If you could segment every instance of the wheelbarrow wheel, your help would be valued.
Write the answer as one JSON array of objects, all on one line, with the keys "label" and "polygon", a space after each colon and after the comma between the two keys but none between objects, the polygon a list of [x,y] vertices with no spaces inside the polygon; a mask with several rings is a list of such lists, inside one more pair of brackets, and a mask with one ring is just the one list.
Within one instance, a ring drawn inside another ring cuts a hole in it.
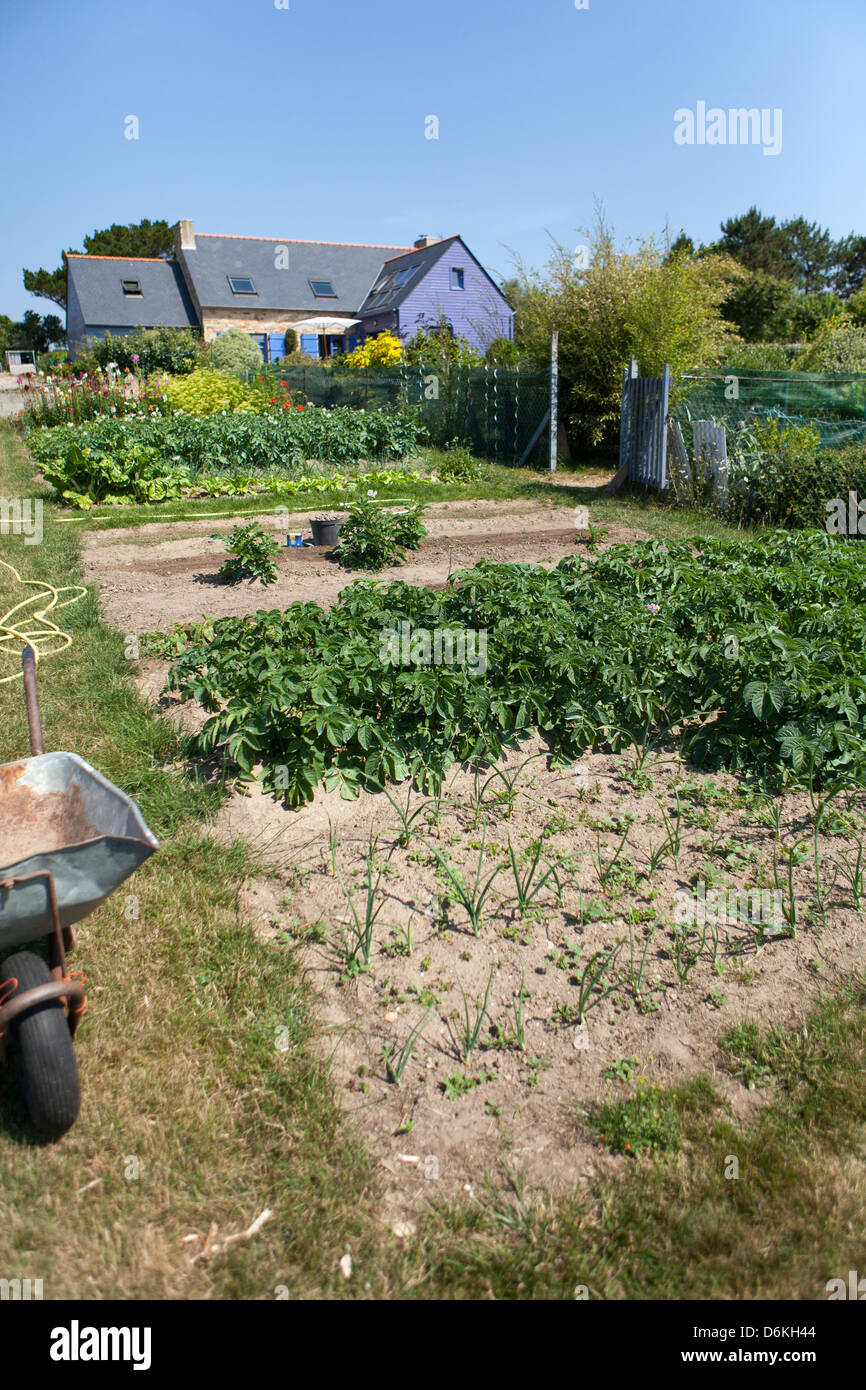
[{"label": "wheelbarrow wheel", "polygon": [[[77,1117],[80,1106],[80,1087],[72,1040],[64,1010],[59,1000],[50,1000],[26,1011],[9,1025],[10,1054],[34,1127],[46,1136],[59,1137],[71,1127]],[[17,978],[16,994],[52,981],[51,973],[44,961],[32,952],[20,952],[6,959],[2,968],[4,979]]]}]

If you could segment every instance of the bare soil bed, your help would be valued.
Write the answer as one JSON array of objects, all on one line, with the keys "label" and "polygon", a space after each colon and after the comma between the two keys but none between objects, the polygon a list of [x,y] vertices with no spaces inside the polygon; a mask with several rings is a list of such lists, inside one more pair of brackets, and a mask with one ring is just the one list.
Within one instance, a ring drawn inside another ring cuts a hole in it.
[{"label": "bare soil bed", "polygon": [[[101,612],[106,621],[128,633],[170,628],[172,624],[282,607],[296,601],[316,601],[327,608],[343,587],[362,576],[339,567],[328,548],[284,549],[277,558],[281,577],[274,585],[247,584],[231,587],[213,581],[225,557],[225,547],[210,534],[231,530],[231,518],[146,525],[134,531],[111,529],[88,533],[83,556],[85,583],[98,585]],[[562,557],[585,551],[574,525],[574,508],[519,501],[499,502],[474,500],[441,503],[432,506],[426,520],[428,538],[402,565],[390,567],[370,577],[431,586],[444,586],[450,572],[473,565],[484,556],[493,560],[555,565]],[[276,518],[272,512],[254,518],[284,542],[287,530],[301,530],[309,537],[309,513],[288,513]],[[599,550],[619,541],[640,539],[647,533],[610,525]]]},{"label": "bare soil bed", "polygon": [[[607,1154],[591,1121],[593,1106],[633,1095],[635,1083],[672,1083],[702,1072],[711,1076],[739,1119],[773,1092],[767,1084],[750,1090],[721,1053],[719,1032],[745,1020],[792,1026],[863,960],[864,927],[839,871],[828,868],[852,849],[841,825],[820,840],[828,901],[825,921],[814,912],[814,872],[808,859],[795,873],[797,935],[785,937],[733,912],[690,933],[686,954],[677,959],[677,893],[693,895],[696,880],[726,894],[773,885],[773,833],[766,808],[734,776],[697,774],[681,763],[673,746],[659,750],[637,774],[633,754],[589,753],[573,768],[551,771],[544,742],[537,736],[503,758],[495,771],[456,770],[439,804],[404,786],[390,792],[409,814],[422,808],[404,845],[399,813],[385,795],[364,794],[350,802],[320,788],[309,806],[289,811],[258,790],[232,795],[217,821],[217,834],[252,841],[273,866],[273,874],[245,884],[241,911],[257,932],[297,955],[319,998],[320,1046],[345,1105],[381,1168],[385,1191],[381,1219],[399,1230],[428,1199],[472,1200],[490,1179],[506,1183],[514,1174],[549,1192],[564,1191],[630,1159]],[[522,914],[508,855],[509,840],[526,871],[526,857],[541,838],[543,865],[556,862],[562,895],[551,880]],[[471,884],[475,877],[484,837],[482,880],[499,864],[477,936],[444,873],[436,850]],[[376,917],[369,971],[346,971],[356,911],[364,923],[366,856],[373,844]],[[780,800],[784,843],[808,834],[809,798],[797,792]],[[617,950],[579,1022],[580,977],[592,957]],[[681,833],[681,852],[652,868],[652,855],[666,839],[662,808]],[[426,1014],[426,1022],[398,1085],[387,1071]],[[476,1019],[489,983],[490,991],[476,1046],[467,1059],[463,1030]],[[151,662],[141,684],[153,698],[166,667]],[[512,799],[506,781],[520,766]],[[621,854],[607,873],[625,831]]]}]

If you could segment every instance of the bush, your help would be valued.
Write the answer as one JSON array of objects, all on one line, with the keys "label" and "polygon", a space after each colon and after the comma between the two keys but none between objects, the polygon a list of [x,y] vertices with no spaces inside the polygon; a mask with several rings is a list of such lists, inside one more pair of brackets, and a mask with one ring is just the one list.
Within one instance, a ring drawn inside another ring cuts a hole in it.
[{"label": "bush", "polygon": [[483,359],[466,338],[454,333],[443,314],[438,320],[422,319],[415,333],[406,343],[403,350],[406,363],[428,366],[448,379],[451,372],[455,367],[478,366]]},{"label": "bush", "polygon": [[519,350],[516,343],[504,337],[496,337],[491,341],[484,355],[486,362],[492,365],[508,368],[516,368],[519,363]]},{"label": "bush", "polygon": [[440,481],[444,483],[457,482],[469,482],[478,480],[481,475],[481,468],[478,462],[471,454],[468,448],[453,440],[446,448],[445,459],[437,466],[437,473]]},{"label": "bush", "polygon": [[777,524],[787,528],[814,527],[825,528],[828,514],[827,503],[837,498],[847,499],[849,488],[866,498],[866,457],[862,444],[840,449],[822,449],[819,430],[813,426],[794,426],[775,419],[765,419],[741,428],[729,441],[729,490],[731,519],[744,524]]},{"label": "bush", "polygon": [[840,375],[866,373],[866,327],[857,326],[846,319],[837,318],[828,321],[820,327],[813,339],[799,355],[796,364],[798,370]]},{"label": "bush", "polygon": [[69,365],[68,360],[68,349],[57,349],[52,351],[44,353],[38,357],[37,365],[39,372],[54,372],[60,370]]},{"label": "bush", "polygon": [[652,240],[640,243],[634,252],[619,251],[600,214],[594,231],[587,235],[590,253],[588,266],[577,265],[572,249],[558,245],[544,274],[521,272],[519,339],[523,358],[541,369],[549,363],[551,329],[560,331],[561,415],[578,449],[615,449],[619,434],[623,369],[635,355],[641,376],[658,376],[669,363],[674,379],[703,366],[713,366],[726,359],[732,331],[720,308],[741,270],[729,258],[712,255],[697,257],[680,254],[665,257]]},{"label": "bush", "polygon": [[796,348],[775,342],[745,342],[732,346],[727,353],[725,367],[720,369],[723,372],[743,373],[756,370],[761,371],[792,370]]},{"label": "bush", "polygon": [[298,347],[298,336],[296,331],[292,328],[287,328],[285,333],[284,356],[290,356],[296,352]]},{"label": "bush", "polygon": [[190,331],[164,327],[151,329],[137,328],[131,333],[122,335],[106,334],[104,338],[93,341],[92,353],[98,365],[104,368],[113,363],[121,368],[146,375],[153,373],[167,372],[173,375],[182,375],[193,371],[201,356],[201,343]]},{"label": "bush", "polygon": [[208,365],[220,371],[231,372],[251,371],[256,372],[262,368],[263,360],[261,352],[249,334],[238,328],[229,328],[212,342],[206,352]]},{"label": "bush", "polygon": [[389,331],[367,339],[352,352],[343,357],[341,365],[351,368],[365,369],[374,367],[395,365],[401,361],[403,346],[401,340]]}]

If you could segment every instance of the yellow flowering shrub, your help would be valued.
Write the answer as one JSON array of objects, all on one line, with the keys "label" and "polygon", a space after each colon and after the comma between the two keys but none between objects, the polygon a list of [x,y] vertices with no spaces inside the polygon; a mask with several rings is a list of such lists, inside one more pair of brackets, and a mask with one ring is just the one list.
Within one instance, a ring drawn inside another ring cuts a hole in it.
[{"label": "yellow flowering shrub", "polygon": [[208,415],[224,410],[232,412],[240,407],[249,407],[253,393],[245,382],[228,374],[210,369],[200,368],[185,376],[172,378],[167,389],[168,400],[172,409],[195,415]]},{"label": "yellow flowering shrub", "polygon": [[394,365],[402,359],[402,341],[388,330],[374,337],[369,338],[344,358],[344,365],[362,369],[372,367]]}]

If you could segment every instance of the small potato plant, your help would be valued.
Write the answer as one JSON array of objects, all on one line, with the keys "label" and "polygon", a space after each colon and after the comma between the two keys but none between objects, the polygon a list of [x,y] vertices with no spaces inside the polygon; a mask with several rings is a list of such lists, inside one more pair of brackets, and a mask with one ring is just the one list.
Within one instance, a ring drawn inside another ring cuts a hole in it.
[{"label": "small potato plant", "polygon": [[224,540],[230,557],[222,566],[217,577],[228,584],[237,584],[246,580],[252,583],[258,580],[264,585],[269,585],[277,581],[279,573],[274,557],[280,548],[274,537],[270,536],[255,522],[236,526],[228,535],[214,534],[211,539]]}]

